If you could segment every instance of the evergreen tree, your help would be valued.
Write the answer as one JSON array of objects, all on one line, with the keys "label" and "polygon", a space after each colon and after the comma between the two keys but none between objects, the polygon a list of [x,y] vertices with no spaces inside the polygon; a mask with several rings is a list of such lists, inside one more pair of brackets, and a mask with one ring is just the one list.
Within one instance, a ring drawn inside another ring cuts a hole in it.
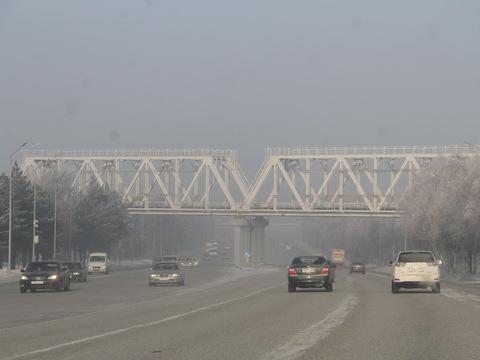
[{"label": "evergreen tree", "polygon": [[86,192],[81,197],[74,211],[74,220],[77,227],[74,239],[74,245],[81,254],[81,257],[85,257],[87,252],[98,251],[103,251],[110,252],[113,246],[117,244],[123,238],[127,236],[127,232],[129,228],[130,218],[120,196],[116,193],[99,185],[94,179],[89,184]]}]

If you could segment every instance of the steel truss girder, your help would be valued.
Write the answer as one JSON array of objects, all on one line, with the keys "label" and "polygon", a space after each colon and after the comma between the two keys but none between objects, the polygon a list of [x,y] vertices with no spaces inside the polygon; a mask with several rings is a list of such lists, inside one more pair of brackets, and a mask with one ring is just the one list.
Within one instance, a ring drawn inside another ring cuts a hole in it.
[{"label": "steel truss girder", "polygon": [[480,146],[419,146],[413,147],[378,147],[307,149],[266,149],[264,161],[250,185],[237,162],[236,152],[219,150],[149,151],[95,151],[61,152],[33,151],[25,152],[21,170],[30,177],[39,176],[42,165],[53,161],[65,171],[70,169],[73,187],[84,188],[86,182],[92,179],[102,186],[107,186],[120,193],[132,213],[246,215],[327,216],[398,216],[398,205],[406,191],[411,187],[415,176],[420,170],[431,171],[436,161],[444,158],[465,159],[480,155]]},{"label": "steel truss girder", "polygon": [[[249,187],[241,170],[236,161],[236,153],[231,151],[186,151],[182,152],[167,151],[159,153],[150,152],[141,156],[133,156],[127,152],[121,156],[117,153],[111,157],[100,155],[96,152],[82,152],[73,156],[56,152],[54,161],[61,161],[64,167],[69,167],[73,178],[72,187],[80,189],[85,186],[87,181],[95,180],[100,186],[110,187],[119,193],[128,206],[147,208],[151,206],[176,211],[200,208],[207,212],[210,208],[219,207],[226,210],[236,210],[248,192]],[[26,154],[22,163],[22,170],[31,177],[35,176],[32,170],[43,162],[50,161],[53,157],[49,155],[39,156],[32,154]]]}]

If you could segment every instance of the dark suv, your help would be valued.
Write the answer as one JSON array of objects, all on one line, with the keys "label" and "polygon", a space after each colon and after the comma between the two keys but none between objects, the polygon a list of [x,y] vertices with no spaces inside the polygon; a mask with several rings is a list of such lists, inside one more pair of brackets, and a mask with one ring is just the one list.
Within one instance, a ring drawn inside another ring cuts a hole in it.
[{"label": "dark suv", "polygon": [[71,281],[84,282],[88,281],[87,280],[88,272],[85,266],[80,262],[65,262],[67,263],[63,263],[63,266],[67,267]]},{"label": "dark suv", "polygon": [[295,292],[297,287],[302,288],[323,288],[328,292],[333,291],[333,285],[335,273],[335,266],[328,261],[324,256],[303,256],[301,257],[295,257],[288,269],[288,292]]},{"label": "dark suv", "polygon": [[24,293],[28,290],[34,292],[39,289],[53,289],[58,290],[62,289],[66,291],[70,290],[70,277],[67,268],[57,261],[36,261],[38,262],[33,262],[28,265],[25,270],[21,269],[20,288],[20,292]]}]

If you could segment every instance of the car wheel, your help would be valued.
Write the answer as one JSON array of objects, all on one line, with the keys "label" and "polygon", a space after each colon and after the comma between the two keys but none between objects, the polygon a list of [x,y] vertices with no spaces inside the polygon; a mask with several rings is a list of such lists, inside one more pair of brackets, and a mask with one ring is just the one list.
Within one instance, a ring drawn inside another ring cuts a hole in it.
[{"label": "car wheel", "polygon": [[333,291],[333,287],[332,283],[327,283],[325,286],[325,290],[328,292],[332,292]]},{"label": "car wheel", "polygon": [[63,291],[69,291],[70,289],[70,282],[69,280],[66,286],[65,285],[63,289],[65,290]]},{"label": "car wheel", "polygon": [[440,293],[440,284],[436,284],[436,285],[432,287],[432,293]]},{"label": "car wheel", "polygon": [[30,289],[30,290],[32,293],[37,291],[37,289]]},{"label": "car wheel", "polygon": [[149,287],[153,287],[154,285],[155,284],[149,283],[148,282]]},{"label": "car wheel", "polygon": [[296,290],[296,286],[294,284],[290,284],[289,282],[288,287],[288,291],[289,293],[297,291]]},{"label": "car wheel", "polygon": [[363,271],[363,275],[367,274],[366,273],[366,271]]},{"label": "car wheel", "polygon": [[397,294],[399,293],[399,289],[397,285],[392,282],[391,288],[392,292],[392,293]]},{"label": "car wheel", "polygon": [[20,293],[26,293],[26,289],[24,288],[20,288]]}]

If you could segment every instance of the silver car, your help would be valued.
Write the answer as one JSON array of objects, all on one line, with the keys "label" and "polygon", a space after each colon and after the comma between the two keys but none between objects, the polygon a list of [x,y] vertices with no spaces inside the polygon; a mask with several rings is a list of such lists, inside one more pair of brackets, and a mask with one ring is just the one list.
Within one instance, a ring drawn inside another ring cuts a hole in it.
[{"label": "silver car", "polygon": [[185,274],[181,270],[176,262],[161,262],[154,264],[148,276],[148,282],[149,286],[155,286],[161,284],[169,284],[184,285]]}]

